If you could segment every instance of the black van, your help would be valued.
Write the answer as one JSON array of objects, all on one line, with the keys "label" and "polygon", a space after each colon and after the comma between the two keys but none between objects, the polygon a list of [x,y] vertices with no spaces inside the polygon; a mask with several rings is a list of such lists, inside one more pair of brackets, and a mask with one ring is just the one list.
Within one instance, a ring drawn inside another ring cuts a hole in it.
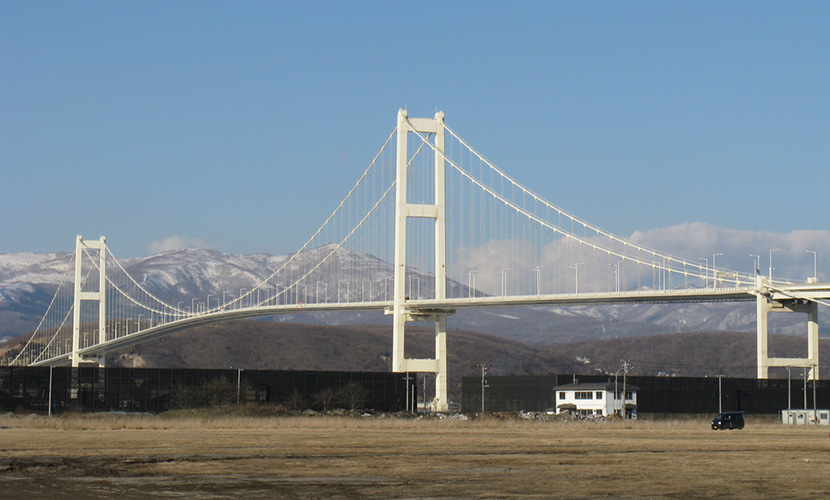
[{"label": "black van", "polygon": [[711,425],[713,430],[732,429],[744,429],[744,412],[725,412],[717,415],[712,421]]}]

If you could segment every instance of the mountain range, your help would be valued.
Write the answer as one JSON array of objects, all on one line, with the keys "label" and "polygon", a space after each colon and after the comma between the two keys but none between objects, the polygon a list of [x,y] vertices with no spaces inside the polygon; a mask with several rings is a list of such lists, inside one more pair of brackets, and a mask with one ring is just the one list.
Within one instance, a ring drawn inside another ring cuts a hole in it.
[{"label": "mountain range", "polygon": [[[633,305],[520,307],[462,309],[449,319],[449,327],[490,334],[538,346],[595,340],[636,337],[695,331],[755,331],[755,307],[752,302],[738,303],[647,304]],[[146,257],[127,259],[119,263],[150,292],[168,303],[214,300],[253,288],[289,257],[263,254],[236,255],[208,249],[182,249]],[[70,263],[71,255],[63,253],[41,254],[0,254],[0,339],[31,332],[37,325]],[[265,319],[278,322],[330,325],[390,325],[390,319],[383,312],[308,313],[279,315]],[[357,269],[372,266],[391,276],[391,265],[377,262],[373,257],[341,250],[335,265]],[[798,315],[783,315],[772,322],[772,333],[803,335],[806,330]],[[330,251],[326,246],[308,251],[299,259],[319,259],[320,253]],[[456,282],[448,285],[451,294],[468,293],[466,287]],[[421,274],[420,286],[426,288],[431,285],[431,276]],[[325,286],[326,292],[337,290],[337,282]],[[305,290],[306,298],[316,292]]]}]

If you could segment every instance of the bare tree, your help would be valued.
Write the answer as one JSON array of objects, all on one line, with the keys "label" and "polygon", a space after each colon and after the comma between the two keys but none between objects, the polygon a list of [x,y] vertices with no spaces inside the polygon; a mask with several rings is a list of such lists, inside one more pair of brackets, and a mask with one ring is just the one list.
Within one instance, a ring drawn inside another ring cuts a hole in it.
[{"label": "bare tree", "polygon": [[236,383],[232,383],[225,377],[218,377],[210,380],[204,383],[202,389],[205,403],[210,406],[227,405],[237,402],[237,387]]},{"label": "bare tree", "polygon": [[353,382],[339,388],[337,392],[337,402],[347,409],[357,409],[365,407],[368,397],[368,391],[357,382]]},{"label": "bare tree", "polygon": [[338,398],[337,392],[329,388],[327,388],[320,391],[314,395],[314,402],[317,407],[322,409],[322,411],[327,411],[333,407],[336,402]]},{"label": "bare tree", "polygon": [[302,411],[307,409],[309,405],[307,398],[298,390],[295,388],[285,401],[285,404],[288,410],[296,412]]}]

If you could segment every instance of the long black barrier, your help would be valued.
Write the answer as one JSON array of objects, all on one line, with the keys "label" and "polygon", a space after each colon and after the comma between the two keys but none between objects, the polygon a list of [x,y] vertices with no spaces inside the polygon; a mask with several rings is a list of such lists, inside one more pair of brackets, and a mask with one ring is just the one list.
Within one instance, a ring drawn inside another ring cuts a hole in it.
[{"label": "long black barrier", "polygon": [[[802,379],[755,379],[720,377],[660,377],[626,376],[626,383],[637,387],[638,414],[706,414],[717,413],[720,407],[723,411],[744,411],[756,414],[778,414],[781,410],[789,408],[802,409],[806,392],[807,408],[827,408],[830,404],[830,381],[818,380],[814,389],[812,380],[805,385]],[[569,384],[575,381],[585,383],[614,383],[614,377],[606,375],[573,375],[552,374],[535,376],[488,376],[484,390],[484,411],[502,412],[515,411],[545,411],[556,408],[554,388],[559,385]],[[472,413],[481,411],[481,377],[462,377],[462,412]],[[622,391],[623,378],[621,374],[616,381]]]},{"label": "long black barrier", "polygon": [[58,413],[70,410],[86,412],[114,411],[159,413],[167,410],[237,403],[278,403],[300,410],[307,408],[328,409],[348,407],[386,411],[399,411],[405,409],[407,382],[399,373],[377,372],[337,372],[219,369],[179,369],[66,367],[0,367],[0,412],[50,413]]}]

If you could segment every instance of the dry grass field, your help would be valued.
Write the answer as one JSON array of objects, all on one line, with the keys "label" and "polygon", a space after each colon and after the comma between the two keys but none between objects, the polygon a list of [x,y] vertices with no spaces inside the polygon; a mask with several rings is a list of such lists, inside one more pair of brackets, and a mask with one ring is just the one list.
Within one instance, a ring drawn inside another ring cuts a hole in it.
[{"label": "dry grass field", "polygon": [[826,427],[790,427],[748,419],[747,429],[739,431],[711,431],[706,421],[554,422],[490,419],[464,421],[310,417],[254,418],[181,418],[91,415],[68,417],[0,417],[0,498],[101,499],[339,498],[344,499],[440,498],[571,499],[812,499],[830,496],[830,430]]}]

